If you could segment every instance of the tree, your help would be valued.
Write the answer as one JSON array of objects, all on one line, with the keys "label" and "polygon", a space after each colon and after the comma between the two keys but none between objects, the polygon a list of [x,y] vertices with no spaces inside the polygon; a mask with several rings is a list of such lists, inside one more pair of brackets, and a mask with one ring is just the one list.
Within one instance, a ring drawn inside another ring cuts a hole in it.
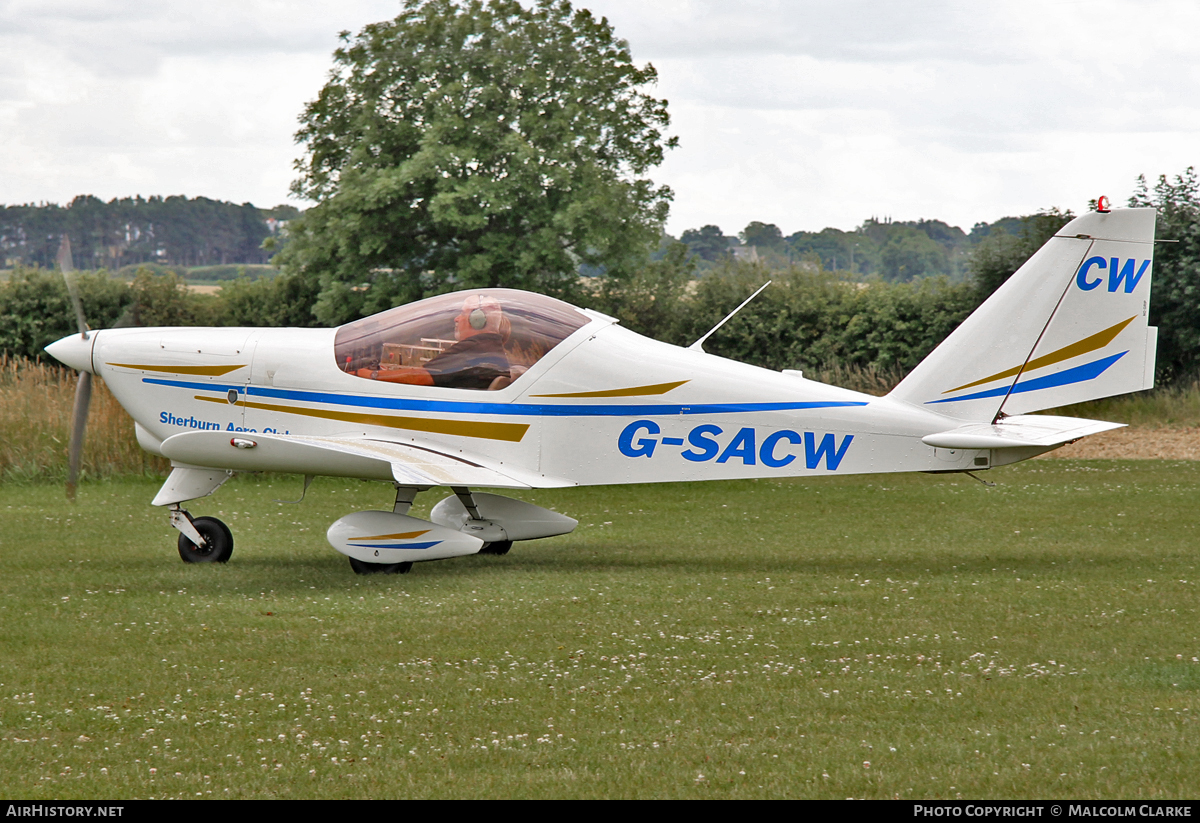
[{"label": "tree", "polygon": [[1128,202],[1131,207],[1153,207],[1158,210],[1157,237],[1163,242],[1155,243],[1153,282],[1149,322],[1159,327],[1157,370],[1159,378],[1166,383],[1200,375],[1200,181],[1193,166],[1170,181],[1165,175],[1160,177],[1152,192],[1148,188],[1144,177],[1139,177],[1135,191]]},{"label": "tree", "polygon": [[201,326],[216,325],[217,300],[210,296],[190,293],[183,279],[173,272],[158,274],[148,267],[140,267],[129,287],[133,297],[132,324],[140,326]]},{"label": "tree", "polygon": [[310,327],[317,324],[311,310],[316,298],[315,288],[318,284],[300,277],[282,274],[272,278],[261,278],[252,281],[243,277],[222,286],[220,294],[220,318],[223,325],[284,327],[289,326]]},{"label": "tree", "polygon": [[688,308],[685,297],[696,268],[696,259],[687,245],[679,241],[669,244],[663,258],[646,263],[634,276],[620,279],[604,278],[599,281],[599,287],[586,305],[616,317],[628,328],[655,339],[686,345],[692,341],[679,338],[678,332]]},{"label": "tree", "polygon": [[782,231],[774,224],[765,224],[759,221],[752,221],[739,235],[744,245],[776,250],[781,249],[784,245]]},{"label": "tree", "polygon": [[714,262],[729,253],[730,239],[726,237],[718,226],[709,224],[699,229],[689,229],[684,231],[681,236],[681,242],[686,245],[690,252],[707,261]]},{"label": "tree", "polygon": [[960,227],[951,226],[943,221],[932,219],[921,219],[916,221],[907,221],[902,224],[920,231],[943,247],[947,253],[951,253],[965,242],[967,236]]},{"label": "tree", "polygon": [[881,249],[882,276],[888,280],[906,282],[922,276],[947,273],[947,253],[941,246],[920,230],[906,226],[894,225],[889,232],[888,238]]},{"label": "tree", "polygon": [[368,26],[355,38],[344,32],[330,80],[304,112],[297,138],[306,151],[293,192],[318,204],[288,226],[289,243],[279,258],[285,270],[320,280],[320,297],[314,311],[322,322],[335,323],[433,293],[464,287],[517,286],[568,296],[578,289],[579,265],[603,266],[609,277],[631,272],[658,240],[672,193],[643,176],[676,141],[663,135],[669,123],[666,102],[640,91],[657,78],[653,66],[637,67],[607,21],[562,0],[539,0],[528,9],[513,0],[406,0],[398,18]]},{"label": "tree", "polygon": [[[6,281],[0,281],[0,353],[53,362],[43,351],[44,346],[78,330],[77,321],[62,274],[56,271],[18,267]],[[120,281],[110,278],[106,272],[78,273],[75,281],[86,320],[92,328],[107,328],[117,322],[133,299],[129,286]]]},{"label": "tree", "polygon": [[270,233],[265,221],[265,213],[249,204],[238,205],[199,197],[191,199],[182,196],[114,199],[106,203],[91,195],[80,195],[64,207],[51,204],[0,207],[0,256],[25,264],[54,268],[62,235],[70,236],[75,264],[79,269],[117,268],[151,262],[192,266],[237,263],[265,263],[268,256],[260,246]]},{"label": "tree", "polygon": [[879,253],[876,242],[864,234],[856,232],[846,232],[833,228],[826,228],[817,233],[801,231],[789,236],[786,241],[796,259],[816,254],[823,268],[829,271],[847,271],[853,273],[871,273],[878,267]]},{"label": "tree", "polygon": [[[1070,211],[1062,212],[1056,208],[1044,212],[1019,218],[1006,218],[993,225],[973,251],[968,266],[969,276],[976,290],[977,299],[980,303],[988,297],[1013,274],[1061,228],[1075,216]],[[1020,225],[1019,231],[1014,234],[1005,229],[1004,225]]]}]

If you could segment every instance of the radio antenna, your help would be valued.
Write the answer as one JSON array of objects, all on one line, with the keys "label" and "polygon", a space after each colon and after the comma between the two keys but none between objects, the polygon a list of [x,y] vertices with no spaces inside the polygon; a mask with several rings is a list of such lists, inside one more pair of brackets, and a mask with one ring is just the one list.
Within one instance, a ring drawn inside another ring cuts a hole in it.
[{"label": "radio antenna", "polygon": [[705,334],[687,348],[687,349],[703,352],[702,344],[714,333],[737,314],[741,310],[763,291],[763,290],[773,282],[769,280],[758,289],[737,307]]}]

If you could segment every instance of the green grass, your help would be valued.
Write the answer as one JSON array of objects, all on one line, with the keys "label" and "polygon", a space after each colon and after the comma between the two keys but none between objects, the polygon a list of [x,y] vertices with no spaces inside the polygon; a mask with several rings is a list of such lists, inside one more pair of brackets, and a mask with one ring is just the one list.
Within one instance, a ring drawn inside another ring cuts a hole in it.
[{"label": "green grass", "polygon": [[[11,798],[246,797],[622,797],[1185,798],[1199,795],[1200,629],[1196,624],[1198,463],[1034,461],[987,474],[1002,485],[989,489],[963,476],[904,476],[580,489],[523,495],[581,519],[574,535],[518,545],[506,557],[474,557],[419,565],[407,576],[358,578],[323,539],[328,523],[351,510],[391,507],[384,485],[319,479],[299,507],[270,502],[299,495],[296,479],[239,478],[191,510],[225,517],[238,545],[227,567],[184,566],[164,514],[146,505],[157,485],[146,479],[85,484],[74,508],[50,485],[0,486],[0,795]],[[437,489],[418,498],[425,510],[443,495]]]},{"label": "green grass", "polygon": [[1135,428],[1183,428],[1200,426],[1200,382],[1193,380],[1153,390],[1106,398],[1050,411],[1046,413],[1126,423]]}]

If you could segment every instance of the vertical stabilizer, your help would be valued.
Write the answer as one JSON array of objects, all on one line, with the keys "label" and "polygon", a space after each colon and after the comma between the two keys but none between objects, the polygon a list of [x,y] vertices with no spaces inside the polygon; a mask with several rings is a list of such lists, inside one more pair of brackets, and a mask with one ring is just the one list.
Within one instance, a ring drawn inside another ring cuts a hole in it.
[{"label": "vertical stabilizer", "polygon": [[1136,391],[1153,387],[1157,329],[1147,326],[1156,212],[1150,208],[1088,213],[1068,223],[903,380],[889,397],[960,419],[982,421]]}]

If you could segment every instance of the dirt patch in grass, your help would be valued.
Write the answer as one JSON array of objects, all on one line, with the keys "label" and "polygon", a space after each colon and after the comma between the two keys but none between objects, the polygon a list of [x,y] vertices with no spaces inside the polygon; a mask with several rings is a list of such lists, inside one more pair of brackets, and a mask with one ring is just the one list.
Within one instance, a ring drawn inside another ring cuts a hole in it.
[{"label": "dirt patch in grass", "polygon": [[1129,427],[1114,430],[1087,437],[1075,443],[1066,445],[1044,456],[1051,458],[1084,459],[1145,459],[1200,460],[1200,428],[1137,428]]}]

